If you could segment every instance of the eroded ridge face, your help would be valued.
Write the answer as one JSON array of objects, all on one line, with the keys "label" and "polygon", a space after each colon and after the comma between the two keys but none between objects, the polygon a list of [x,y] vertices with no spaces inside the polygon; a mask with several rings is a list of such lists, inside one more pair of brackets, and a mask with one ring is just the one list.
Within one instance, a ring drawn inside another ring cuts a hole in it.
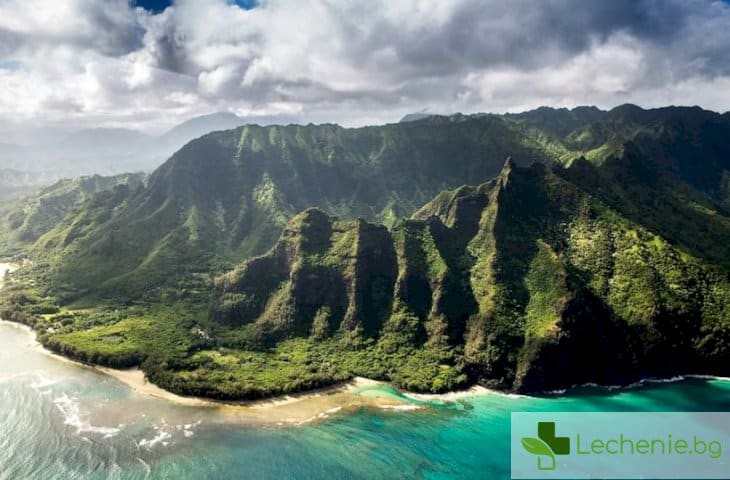
[{"label": "eroded ridge face", "polygon": [[[254,346],[270,345],[287,338],[334,339],[344,350],[368,343],[406,351],[435,348],[448,353],[444,366],[457,370],[465,382],[474,381],[502,388],[526,391],[550,389],[583,382],[625,383],[628,379],[654,374],[666,374],[692,368],[719,369],[726,354],[715,348],[728,332],[722,322],[728,295],[727,279],[638,225],[568,179],[567,171],[538,164],[520,168],[509,159],[496,179],[476,187],[465,187],[439,196],[390,230],[362,221],[340,221],[312,208],[294,217],[271,252],[250,261],[217,280],[211,314],[214,320],[243,330]],[[396,361],[389,367],[395,372],[403,366]],[[683,358],[681,366],[670,358]]]}]

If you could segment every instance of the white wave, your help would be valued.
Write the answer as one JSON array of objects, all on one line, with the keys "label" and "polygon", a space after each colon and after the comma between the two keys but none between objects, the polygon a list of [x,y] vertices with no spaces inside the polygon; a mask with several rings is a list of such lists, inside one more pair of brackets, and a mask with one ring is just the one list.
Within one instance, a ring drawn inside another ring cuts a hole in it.
[{"label": "white wave", "polygon": [[675,377],[661,378],[651,377],[643,378],[633,383],[622,385],[601,385],[594,383],[587,383],[579,386],[589,387],[604,388],[610,391],[617,390],[631,389],[640,387],[650,383],[673,383],[682,381],[687,378],[684,376],[673,376]]},{"label": "white wave", "polygon": [[338,412],[343,408],[339,406],[338,406],[326,410],[317,414],[316,417],[312,417],[309,421],[316,419],[325,419],[331,417],[329,416]]},{"label": "white wave", "polygon": [[164,430],[160,429],[155,437],[148,439],[143,439],[138,442],[138,446],[150,449],[154,447],[159,444],[165,446],[169,445],[169,440],[172,440],[172,435],[168,432]]},{"label": "white wave", "polygon": [[100,434],[107,438],[113,437],[119,433],[121,429],[113,427],[97,426],[92,425],[82,417],[78,400],[66,394],[59,396],[52,401],[61,412],[64,417],[64,424],[76,428],[77,434],[86,433]]},{"label": "white wave", "polygon": [[193,428],[201,424],[201,420],[199,420],[193,423],[177,425],[175,427],[176,430],[182,432],[185,438],[191,438],[194,434]]},{"label": "white wave", "polygon": [[685,377],[690,378],[701,379],[714,380],[721,381],[730,382],[730,377],[726,377],[709,375],[703,375],[699,374],[695,375],[694,374],[692,375],[688,375]]},{"label": "white wave", "polygon": [[619,390],[627,390],[641,387],[647,384],[660,383],[674,383],[683,381],[689,378],[705,378],[710,379],[723,380],[722,377],[699,375],[678,375],[676,376],[663,378],[655,377],[651,377],[643,378],[633,383],[620,385],[603,385],[593,382],[589,382],[581,384],[574,384],[567,388],[547,391],[543,392],[544,394],[551,395],[561,395],[566,393],[567,391],[578,388],[603,388],[610,391]]},{"label": "white wave", "polygon": [[489,394],[491,394],[508,398],[516,399],[529,398],[529,395],[509,392],[503,392],[495,390],[489,390]]},{"label": "white wave", "polygon": [[48,388],[61,382],[61,379],[51,379],[45,376],[42,371],[34,371],[33,376],[37,379],[29,386],[37,391]]},{"label": "white wave", "polygon": [[685,380],[686,376],[677,376],[666,378],[655,378],[653,377],[641,379],[638,381],[624,386],[620,385],[612,385],[605,387],[609,390],[622,389],[630,389],[639,387],[643,386],[648,383],[673,383]]},{"label": "white wave", "polygon": [[412,411],[417,410],[423,408],[421,405],[417,405],[408,404],[404,405],[381,405],[380,407],[381,409],[399,411]]},{"label": "white wave", "polygon": [[41,393],[46,393],[45,391],[41,391],[61,382],[61,379],[51,379],[45,376],[43,370],[34,370],[32,371],[27,371],[0,375],[0,383],[10,382],[14,380],[28,377],[32,378],[29,384],[31,388]]}]

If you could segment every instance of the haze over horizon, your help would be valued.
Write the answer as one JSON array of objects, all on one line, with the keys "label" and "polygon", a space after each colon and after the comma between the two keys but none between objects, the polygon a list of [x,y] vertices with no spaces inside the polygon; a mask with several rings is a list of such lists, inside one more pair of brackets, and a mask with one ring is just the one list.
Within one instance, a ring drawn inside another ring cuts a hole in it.
[{"label": "haze over horizon", "polygon": [[648,108],[669,105],[696,105],[723,113],[730,108],[730,5],[727,1],[648,1],[584,2],[561,0],[541,3],[413,0],[397,2],[376,1],[364,6],[346,2],[264,0],[90,1],[1,0],[0,5],[0,129],[118,127],[133,128],[156,134],[193,116],[228,110],[254,122],[261,118],[302,123],[334,122],[349,126],[394,122],[407,113],[516,112],[543,106],[566,107],[593,105],[606,109],[629,102]]}]

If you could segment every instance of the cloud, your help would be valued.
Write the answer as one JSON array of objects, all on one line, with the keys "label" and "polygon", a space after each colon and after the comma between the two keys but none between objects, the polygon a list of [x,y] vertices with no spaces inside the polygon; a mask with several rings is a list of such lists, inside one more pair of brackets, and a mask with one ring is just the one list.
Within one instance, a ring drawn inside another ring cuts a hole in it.
[{"label": "cloud", "polygon": [[26,49],[41,45],[68,45],[79,49],[96,51],[104,55],[121,55],[137,49],[142,45],[141,40],[144,34],[144,30],[137,12],[130,8],[126,0],[63,0],[59,1],[39,0],[1,0],[0,5],[0,38],[10,40],[10,48]]},{"label": "cloud", "polygon": [[540,1],[462,0],[372,0],[366,3],[334,0],[263,0],[257,3],[220,0],[177,0],[173,2],[129,2],[125,0],[0,0],[0,67],[0,88],[0,119],[155,127],[191,115],[226,109],[253,115],[292,115],[303,121],[334,121],[352,125],[393,121],[405,113],[426,109],[439,112],[514,111],[545,105],[571,106],[588,103],[608,107],[629,101],[645,105],[696,104],[722,111],[730,109],[725,87],[730,81],[730,7],[726,2],[707,0],[544,0]]}]

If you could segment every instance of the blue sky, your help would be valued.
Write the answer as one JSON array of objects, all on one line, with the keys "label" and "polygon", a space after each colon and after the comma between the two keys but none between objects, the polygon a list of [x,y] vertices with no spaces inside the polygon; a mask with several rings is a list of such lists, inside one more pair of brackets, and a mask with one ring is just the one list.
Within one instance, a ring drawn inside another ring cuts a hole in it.
[{"label": "blue sky", "polygon": [[0,69],[12,71],[18,70],[18,69],[22,68],[22,63],[16,60],[8,59],[6,60],[0,61]]},{"label": "blue sky", "polygon": [[[134,0],[135,5],[140,6],[154,13],[159,13],[174,3],[173,0]],[[246,9],[250,9],[256,6],[258,2],[257,0],[230,0],[230,3],[234,3],[240,7]]]}]

